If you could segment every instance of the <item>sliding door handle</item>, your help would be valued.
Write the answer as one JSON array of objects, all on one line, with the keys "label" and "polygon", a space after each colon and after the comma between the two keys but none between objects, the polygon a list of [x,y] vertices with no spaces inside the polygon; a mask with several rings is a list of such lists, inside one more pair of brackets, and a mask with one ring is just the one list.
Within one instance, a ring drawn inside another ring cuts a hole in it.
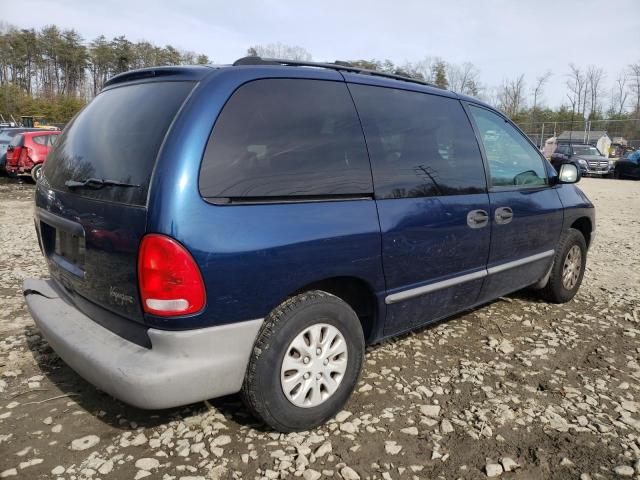
[{"label": "sliding door handle", "polygon": [[485,227],[488,223],[489,219],[489,215],[486,211],[479,209],[481,210],[473,210],[468,212],[467,219],[467,223],[469,227],[475,229]]}]

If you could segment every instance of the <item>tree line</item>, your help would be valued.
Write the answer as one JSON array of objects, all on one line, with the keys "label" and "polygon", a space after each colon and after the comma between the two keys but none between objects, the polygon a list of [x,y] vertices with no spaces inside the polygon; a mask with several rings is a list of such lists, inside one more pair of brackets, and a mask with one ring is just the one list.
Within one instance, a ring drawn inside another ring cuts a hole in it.
[{"label": "tree line", "polygon": [[206,55],[178,49],[170,45],[160,47],[145,41],[132,42],[122,35],[111,39],[101,36],[88,42],[74,29],[61,29],[54,25],[38,29],[22,29],[0,24],[0,111],[7,120],[11,114],[16,118],[26,114],[44,114],[53,122],[65,122],[91,98],[99,92],[107,79],[119,73],[134,69],[162,65],[207,64],[211,61]]},{"label": "tree line", "polygon": [[[160,47],[145,41],[132,42],[122,35],[111,39],[101,36],[88,42],[74,29],[61,29],[54,25],[38,29],[21,29],[0,23],[0,114],[44,114],[52,121],[65,122],[87,101],[98,93],[107,79],[119,73],[133,69],[161,65],[206,64],[211,62],[206,55],[178,49],[170,45]],[[492,86],[483,83],[480,69],[471,62],[455,64],[438,57],[428,57],[416,62],[395,63],[388,59],[356,59],[346,60],[355,66],[419,79],[459,93],[477,97],[497,107],[517,123],[561,122],[608,119],[640,118],[640,60],[614,74],[596,66],[583,67],[569,64],[566,72],[545,72],[531,81],[520,75],[505,79],[500,85]],[[314,56],[303,47],[279,43],[249,46],[245,54],[310,62]],[[566,89],[566,100],[557,108],[549,108],[544,101],[544,91],[551,76],[562,76]],[[613,81],[606,82],[613,75]]]}]

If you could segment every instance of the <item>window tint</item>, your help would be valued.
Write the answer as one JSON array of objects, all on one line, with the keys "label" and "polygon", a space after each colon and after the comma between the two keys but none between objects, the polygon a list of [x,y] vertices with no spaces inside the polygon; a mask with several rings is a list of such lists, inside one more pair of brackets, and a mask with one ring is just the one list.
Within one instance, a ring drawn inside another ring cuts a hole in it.
[{"label": "window tint", "polygon": [[65,180],[81,181],[91,178],[107,179],[140,186],[135,188],[113,187],[97,189],[75,189],[75,194],[102,200],[138,205],[145,205],[148,185],[160,146],[178,110],[193,87],[194,82],[149,82],[110,89],[101,93],[84,109],[75,118],[55,142],[55,146],[44,165],[44,180],[54,188],[66,191]]},{"label": "window tint", "polygon": [[480,151],[470,124],[460,103],[456,100],[429,94],[362,85],[350,85],[365,132],[373,169],[376,198],[398,198],[479,193],[486,190],[486,183]]},{"label": "window tint", "polygon": [[471,111],[477,125],[484,147],[489,166],[491,177],[491,185],[496,186],[538,186],[547,184],[546,172],[543,161],[537,150],[529,143],[519,131],[503,118],[495,113],[483,108],[471,106]]},{"label": "window tint", "polygon": [[352,100],[344,83],[326,81],[295,79],[265,79],[251,82],[239,88],[227,102],[216,123],[208,143],[201,169],[199,183],[201,195],[210,198],[250,198],[366,194],[372,192],[371,175],[363,135]]}]

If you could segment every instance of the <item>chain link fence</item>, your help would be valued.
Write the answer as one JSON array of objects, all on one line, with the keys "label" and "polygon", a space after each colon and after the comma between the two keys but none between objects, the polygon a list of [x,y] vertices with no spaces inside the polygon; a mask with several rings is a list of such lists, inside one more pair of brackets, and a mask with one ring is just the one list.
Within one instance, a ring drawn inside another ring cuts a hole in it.
[{"label": "chain link fence", "polygon": [[611,144],[609,156],[618,156],[625,147],[640,148],[640,118],[638,119],[612,120],[582,120],[555,122],[522,122],[517,124],[540,149],[544,148],[546,141],[552,138],[571,143],[587,143],[596,145],[600,138],[607,136],[610,140]]}]

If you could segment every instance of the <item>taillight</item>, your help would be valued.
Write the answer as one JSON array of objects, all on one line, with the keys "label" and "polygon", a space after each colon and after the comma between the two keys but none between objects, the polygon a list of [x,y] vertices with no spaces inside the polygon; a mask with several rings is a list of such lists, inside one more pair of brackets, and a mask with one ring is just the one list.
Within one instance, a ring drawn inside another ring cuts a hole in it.
[{"label": "taillight", "polygon": [[149,234],[144,237],[141,243],[138,260],[138,278],[143,307],[147,313],[163,316],[170,316],[190,314],[200,311],[205,305],[206,297],[204,284],[199,269],[190,253],[177,241],[167,236],[156,234]]},{"label": "taillight", "polygon": [[8,150],[7,157],[7,164],[14,166],[18,164],[18,161],[21,153],[22,147],[12,147],[14,148]]}]

